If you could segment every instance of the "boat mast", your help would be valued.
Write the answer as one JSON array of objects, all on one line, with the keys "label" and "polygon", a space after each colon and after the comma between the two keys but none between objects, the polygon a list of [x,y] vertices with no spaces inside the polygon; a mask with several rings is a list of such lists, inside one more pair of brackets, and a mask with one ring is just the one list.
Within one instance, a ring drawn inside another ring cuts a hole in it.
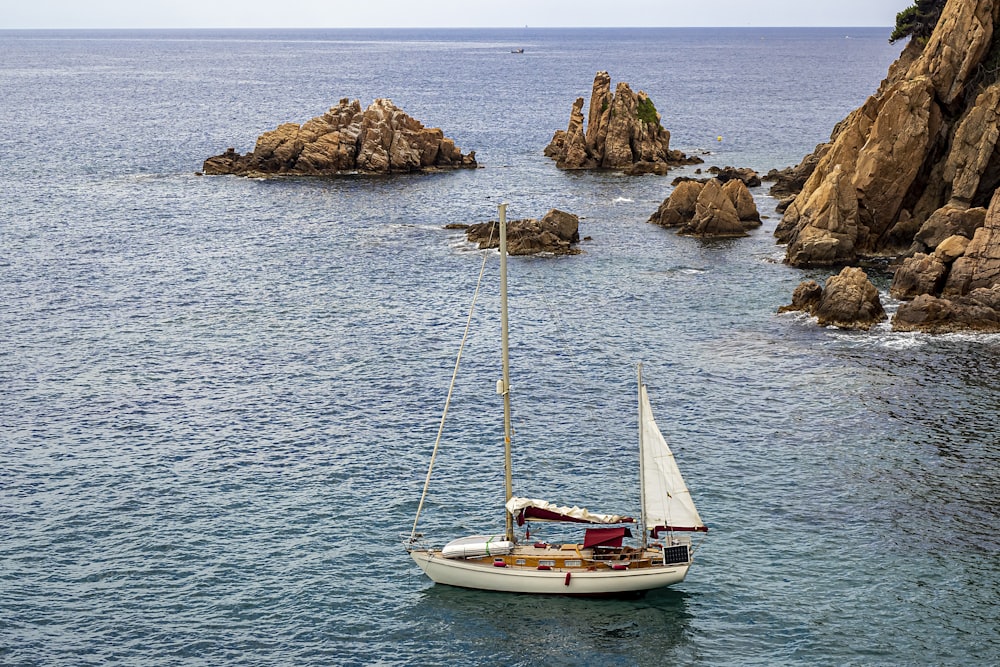
[{"label": "boat mast", "polygon": [[642,534],[641,547],[644,551],[647,546],[647,541],[648,531],[646,521],[646,502],[645,485],[644,462],[645,457],[644,452],[644,425],[643,402],[642,391],[643,393],[642,364],[639,362],[637,371],[638,379],[638,399],[639,453],[640,499],[641,503],[640,508],[640,518]]},{"label": "boat mast", "polygon": [[[511,444],[511,430],[510,375],[508,341],[507,270],[507,253],[506,202],[498,205],[499,219],[500,248],[500,290],[502,369],[502,380],[498,389],[503,396],[504,410],[504,458],[505,480],[505,505],[513,496]],[[512,514],[505,509],[506,540],[514,542],[514,527]]]}]

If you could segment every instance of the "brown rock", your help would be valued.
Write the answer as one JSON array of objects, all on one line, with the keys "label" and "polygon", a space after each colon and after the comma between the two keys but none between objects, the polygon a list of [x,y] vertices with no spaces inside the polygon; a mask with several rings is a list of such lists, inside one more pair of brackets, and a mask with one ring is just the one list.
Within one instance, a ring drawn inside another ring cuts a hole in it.
[{"label": "brown rock", "polygon": [[931,82],[923,77],[902,82],[886,93],[864,147],[859,151],[854,167],[853,183],[858,195],[859,227],[860,236],[856,244],[866,251],[876,251],[881,236],[894,224],[901,210],[903,200],[913,183],[942,126],[941,111],[934,100]]},{"label": "brown rock", "polygon": [[933,253],[934,257],[938,259],[946,265],[952,264],[955,260],[964,255],[970,243],[970,239],[960,235],[955,235],[949,237],[940,243]]},{"label": "brown rock", "polygon": [[922,294],[936,295],[940,293],[946,279],[948,268],[945,262],[935,256],[919,253],[914,256],[906,259],[896,271],[890,289],[890,294],[895,298],[902,300],[911,300]]},{"label": "brown rock", "polygon": [[970,239],[974,236],[976,230],[985,224],[987,209],[979,207],[969,209],[950,206],[945,206],[934,212],[923,224],[914,237],[914,247],[923,251],[932,251],[949,236],[960,235]]},{"label": "brown rock", "polygon": [[708,171],[713,174],[718,180],[724,184],[735,179],[741,181],[748,187],[759,187],[762,183],[760,176],[757,172],[749,168],[739,168],[727,166],[723,168],[711,167]]},{"label": "brown rock", "polygon": [[760,217],[752,196],[741,179],[733,179],[722,185],[718,179],[709,179],[704,182],[687,179],[678,182],[674,190],[647,221],[666,227],[682,227],[680,234],[708,237],[717,236],[722,237],[745,236],[746,230],[761,226]]},{"label": "brown rock", "polygon": [[680,234],[703,237],[738,237],[747,235],[736,208],[718,180],[713,179],[704,185],[697,199],[694,218],[679,230]]},{"label": "brown rock", "polygon": [[819,161],[831,147],[832,143],[823,143],[818,145],[811,154],[806,156],[797,166],[780,170],[772,169],[761,179],[765,181],[775,182],[768,192],[774,197],[785,198],[796,195],[802,191],[803,187],[815,169]]},{"label": "brown rock", "polygon": [[795,195],[792,195],[782,198],[776,206],[775,211],[778,213],[784,213],[791,204],[795,201],[796,197]]},{"label": "brown rock", "polygon": [[327,112],[301,125],[287,123],[260,135],[251,154],[239,155],[232,149],[206,160],[202,169],[207,174],[329,176],[347,172],[389,173],[448,168],[473,168],[477,167],[474,151],[465,156],[438,128],[426,128],[386,99],[377,99],[363,112],[358,99],[351,102],[345,98]]},{"label": "brown rock", "polygon": [[668,198],[663,201],[657,211],[649,218],[649,222],[666,227],[679,227],[689,222],[694,217],[698,198],[704,186],[703,184],[695,181],[685,181],[678,184]]},{"label": "brown rock", "polygon": [[601,71],[596,74],[593,83],[587,123],[586,147],[591,155],[603,155],[603,149],[605,145],[610,121],[613,98],[610,87],[611,81],[609,73],[605,71]]},{"label": "brown rock", "polygon": [[789,244],[787,255],[789,263],[798,266],[827,266],[851,262],[856,258],[855,243],[857,236],[858,217],[856,191],[848,173],[837,164],[827,177],[813,190],[808,194],[808,199],[800,205],[807,193],[803,191],[790,206],[786,215],[795,209],[801,222],[796,233]]},{"label": "brown rock", "polygon": [[[508,221],[507,234],[507,247],[508,255],[532,255],[546,253],[561,255],[579,253],[580,251],[572,246],[580,241],[578,229],[580,219],[575,215],[552,208],[541,220],[527,219]],[[467,237],[470,242],[477,243],[481,249],[499,248],[499,232],[496,222],[478,224],[467,226]]]},{"label": "brown rock", "polygon": [[753,197],[744,181],[740,179],[733,179],[724,183],[723,190],[733,204],[736,209],[738,217],[744,228],[750,229],[761,226],[761,219]]},{"label": "brown rock", "polygon": [[[992,0],[953,0],[946,4],[929,40],[911,40],[876,93],[835,128],[827,148],[815,151],[810,160],[820,156],[795,202],[788,206],[774,236],[788,245],[786,261],[804,267],[828,262],[831,255],[841,262],[852,263],[862,257],[929,252],[948,236],[966,231],[973,218],[957,212],[984,206],[1000,184],[1000,83],[996,79],[995,55],[996,49],[995,29],[1000,16],[1000,4]],[[830,220],[805,210],[836,168],[843,170],[854,189],[855,224],[838,230],[836,249],[832,249]]]},{"label": "brown rock", "polygon": [[[952,186],[950,205],[967,209],[980,192],[981,181],[989,168],[1000,137],[1000,83],[995,83],[977,97],[974,104],[958,126],[952,144],[951,150],[944,164],[942,178]],[[984,184],[988,188],[996,189],[997,181],[995,175]]]},{"label": "brown rock", "polygon": [[912,301],[900,305],[892,321],[892,330],[897,331],[918,331],[936,334],[966,331],[973,331],[987,333],[1000,333],[1000,285],[995,285],[991,288],[977,288],[967,295],[950,299],[935,297],[927,294],[919,296]]},{"label": "brown rock", "polygon": [[907,294],[919,293],[912,301],[901,305],[893,319],[893,329],[900,331],[923,331],[937,333],[966,330],[991,332],[1000,331],[1000,190],[994,195],[984,223],[975,233],[971,241],[963,235],[953,235],[939,242],[932,257],[918,253],[897,270],[894,285],[914,281],[914,266],[919,262],[934,266],[936,272],[943,268],[946,275],[930,286],[930,273],[925,278],[925,284],[908,291]]},{"label": "brown rock", "polygon": [[994,0],[968,0],[960,2],[952,1],[947,3],[935,29],[918,59],[910,69],[912,75],[927,75],[933,83],[937,96],[947,105],[954,103],[964,91],[965,86],[975,73],[991,45],[998,9]]},{"label": "brown rock", "polygon": [[954,262],[942,293],[945,296],[962,296],[978,288],[989,288],[1000,283],[1000,206],[996,211],[992,207],[985,227],[977,231],[962,257],[957,258]]},{"label": "brown rock", "polygon": [[792,303],[788,305],[780,307],[777,312],[782,313],[796,311],[802,311],[811,314],[820,301],[823,293],[823,289],[819,284],[812,280],[808,280],[799,284],[793,292]]},{"label": "brown rock", "polygon": [[858,329],[867,330],[876,324],[887,319],[879,297],[878,291],[861,269],[854,267],[845,267],[839,274],[828,279],[819,302],[811,313],[818,318],[820,326],[835,326],[842,329]]},{"label": "brown rock", "polygon": [[562,140],[562,150],[557,156],[557,166],[562,169],[572,170],[579,169],[594,169],[598,162],[589,155],[587,147],[587,141],[584,133],[582,108],[584,102],[583,98],[578,98],[573,105],[569,124]]},{"label": "brown rock", "polygon": [[661,125],[661,118],[652,101],[644,91],[634,93],[626,82],[618,82],[614,95],[611,94],[609,73],[601,71],[594,78],[585,132],[583,126],[583,98],[578,98],[572,107],[568,130],[557,130],[543,154],[556,160],[558,168],[569,170],[602,168],[619,170],[629,174],[665,173],[671,165],[699,163],[701,159],[691,158],[669,148],[670,133]]}]

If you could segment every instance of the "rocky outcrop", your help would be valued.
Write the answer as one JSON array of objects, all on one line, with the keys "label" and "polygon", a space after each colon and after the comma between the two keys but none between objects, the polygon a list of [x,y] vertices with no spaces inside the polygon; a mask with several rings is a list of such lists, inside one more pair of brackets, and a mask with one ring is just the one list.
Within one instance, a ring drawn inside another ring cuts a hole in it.
[{"label": "rocky outcrop", "polygon": [[[507,245],[508,255],[532,255],[544,253],[561,255],[578,254],[580,250],[572,246],[579,243],[579,219],[576,215],[555,209],[551,209],[540,219],[527,219],[507,221]],[[464,227],[469,241],[478,244],[480,249],[499,248],[499,230],[496,222],[488,222]],[[452,226],[452,228],[461,228],[464,226]]]},{"label": "rocky outcrop", "polygon": [[739,168],[728,166],[721,168],[713,166],[707,171],[724,184],[732,180],[740,180],[749,188],[762,186],[762,180],[757,172],[749,168]]},{"label": "rocky outcrop", "polygon": [[829,278],[823,288],[813,281],[805,281],[794,292],[792,305],[781,307],[778,312],[801,310],[817,318],[820,326],[833,326],[843,329],[853,329],[867,330],[888,318],[879,299],[878,290],[870,281],[864,271],[855,267],[845,267],[839,274]]},{"label": "rocky outcrop", "polygon": [[689,180],[680,182],[671,193],[661,204],[656,212],[647,221],[664,227],[680,227],[692,220],[695,214],[697,201],[705,185],[697,181]]},{"label": "rocky outcrop", "polygon": [[666,173],[671,166],[702,162],[697,158],[689,158],[681,152],[669,149],[670,133],[661,125],[661,116],[644,90],[634,93],[626,82],[618,82],[613,96],[610,87],[611,79],[607,72],[601,71],[595,75],[585,130],[583,113],[584,99],[579,97],[573,104],[567,129],[556,131],[544,154],[556,160],[558,168],[570,170],[611,169],[633,174],[646,173]]},{"label": "rocky outcrop", "polygon": [[922,253],[919,253],[905,261],[895,272],[890,292],[893,297],[902,300],[911,300],[922,294],[939,294],[947,277],[948,267],[940,258]]},{"label": "rocky outcrop", "polygon": [[918,253],[904,261],[895,273],[891,293],[899,299],[913,299],[901,305],[893,319],[893,329],[906,331],[921,330],[935,333],[969,329],[984,331],[997,331],[1000,317],[997,307],[1000,303],[997,298],[1000,293],[1000,189],[991,201],[983,226],[976,230],[971,240],[959,233],[938,242],[932,254]]},{"label": "rocky outcrop", "polygon": [[940,334],[967,331],[973,331],[985,333],[1000,333],[1000,285],[995,285],[991,288],[980,288],[972,291],[968,295],[951,299],[943,299],[926,294],[918,296],[914,301],[901,305],[893,319],[892,324],[893,331],[917,331]]},{"label": "rocky outcrop", "polygon": [[692,180],[680,182],[668,198],[664,200],[648,221],[665,227],[678,227],[680,234],[704,237],[732,237],[747,236],[747,230],[761,226],[760,217],[752,196],[742,180],[734,178],[723,185],[718,179],[711,179],[704,183]]},{"label": "rocky outcrop", "polygon": [[[789,206],[775,234],[789,245],[787,260],[796,266],[816,266],[855,262],[865,256],[893,256],[909,251],[921,227],[941,208],[965,209],[984,206],[1000,182],[1000,153],[997,149],[1000,136],[1000,85],[994,68],[986,65],[1000,54],[994,32],[1000,12],[1000,4],[990,0],[949,0],[929,40],[911,40],[877,92],[836,128],[830,143],[813,154],[821,156],[794,203]],[[817,201],[818,191],[841,199],[837,206]],[[828,216],[848,213],[843,205],[845,198],[854,198],[853,211],[835,221]],[[829,250],[834,240],[839,242],[835,252]],[[913,251],[934,250],[926,245]]]},{"label": "rocky outcrop", "polygon": [[[721,168],[714,166],[707,170],[712,176],[700,178],[688,176],[679,176],[672,181],[672,185],[676,186],[685,181],[694,181],[705,184],[714,177],[724,184],[732,180],[741,180],[748,188],[753,187],[758,187],[762,184],[762,180],[757,172],[748,168],[737,168],[729,166]],[[695,174],[702,174],[702,169],[696,169]]]},{"label": "rocky outcrop", "polygon": [[971,240],[977,230],[985,224],[987,209],[982,207],[970,208],[955,207],[946,205],[933,213],[922,225],[914,236],[911,252],[932,252],[947,238],[958,235]]},{"label": "rocky outcrop", "polygon": [[948,0],[929,39],[911,39],[875,94],[834,128],[830,142],[823,144],[796,169],[797,175],[809,174],[794,200],[789,201],[775,235],[786,247],[786,262],[802,267],[851,265],[872,257],[899,258],[890,293],[903,301],[892,322],[898,330],[950,331],[963,329],[992,330],[997,317],[993,309],[995,290],[1000,280],[1000,204],[995,195],[1000,184],[1000,33],[1000,3],[990,0]]},{"label": "rocky outcrop", "polygon": [[240,156],[232,147],[221,155],[208,158],[203,164],[203,172],[210,175],[229,174],[254,177],[271,175],[328,176],[346,173],[384,173],[476,167],[475,151],[463,155],[453,140],[446,138],[440,129],[425,127],[386,99],[377,99],[363,112],[358,99],[352,102],[345,98],[324,114],[303,124],[287,123],[260,136],[252,152]]},{"label": "rocky outcrop", "polygon": [[830,148],[829,142],[817,146],[813,153],[805,157],[799,165],[781,170],[771,169],[761,180],[774,183],[768,191],[773,197],[786,198],[798,194],[803,188],[806,182],[812,174],[820,160]]}]

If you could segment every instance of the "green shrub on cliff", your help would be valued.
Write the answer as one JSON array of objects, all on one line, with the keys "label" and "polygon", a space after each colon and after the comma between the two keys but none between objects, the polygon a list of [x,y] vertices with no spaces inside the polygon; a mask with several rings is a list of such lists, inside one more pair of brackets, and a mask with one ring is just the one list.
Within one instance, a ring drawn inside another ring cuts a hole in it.
[{"label": "green shrub on cliff", "polygon": [[914,4],[897,14],[895,28],[889,39],[890,44],[910,36],[923,42],[930,36],[937,24],[947,0],[917,0]]},{"label": "green shrub on cliff", "polygon": [[659,123],[659,120],[656,109],[651,99],[647,97],[640,96],[637,103],[637,115],[640,120],[647,123]]}]

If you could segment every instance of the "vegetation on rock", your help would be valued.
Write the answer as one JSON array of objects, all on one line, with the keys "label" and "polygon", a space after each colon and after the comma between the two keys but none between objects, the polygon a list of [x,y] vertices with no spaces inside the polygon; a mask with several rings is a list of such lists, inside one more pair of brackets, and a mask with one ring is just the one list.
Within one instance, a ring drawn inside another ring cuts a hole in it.
[{"label": "vegetation on rock", "polygon": [[637,115],[640,120],[647,123],[659,123],[659,116],[652,100],[648,97],[640,95],[637,102]]},{"label": "vegetation on rock", "polygon": [[929,38],[937,24],[947,0],[917,0],[913,5],[897,13],[895,28],[889,39],[890,44],[910,36],[922,42]]}]

